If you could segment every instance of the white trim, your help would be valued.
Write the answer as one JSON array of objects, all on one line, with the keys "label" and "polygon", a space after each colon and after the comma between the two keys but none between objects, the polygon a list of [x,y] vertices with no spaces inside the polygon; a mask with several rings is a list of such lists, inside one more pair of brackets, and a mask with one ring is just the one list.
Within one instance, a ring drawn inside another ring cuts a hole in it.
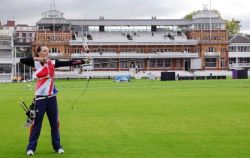
[{"label": "white trim", "polygon": [[[105,41],[100,42],[96,41],[87,41],[86,43],[89,45],[113,45],[111,44],[118,45],[116,44],[123,45],[131,45],[129,46],[134,45],[197,45],[198,43],[198,41],[193,39],[189,40],[185,40],[181,41],[177,40],[169,40],[165,42],[149,42],[151,41],[145,42],[136,42],[132,41],[120,42],[122,41],[115,42],[109,41],[111,42]],[[72,40],[70,40],[69,43],[70,46],[82,46],[82,41]]]},{"label": "white trim", "polygon": [[250,42],[248,43],[232,43],[228,46],[230,47],[231,46],[250,46]]},{"label": "white trim", "polygon": [[204,55],[206,57],[220,57],[220,53],[218,52],[205,52]]},{"label": "white trim", "polygon": [[[197,53],[191,53],[173,52],[168,52],[160,53],[162,52],[154,53],[132,53],[123,52],[119,53],[111,52],[105,52],[101,55],[98,53],[85,53],[81,54],[75,53],[71,55],[71,58],[85,58],[89,56],[91,56],[93,59],[98,58],[126,58],[124,59],[131,58],[143,59],[152,58],[198,58],[199,56],[199,54]],[[57,55],[59,54],[54,53],[50,53],[51,58],[57,58]]]},{"label": "white trim", "polygon": [[229,52],[229,58],[249,58],[250,56],[250,52]]}]

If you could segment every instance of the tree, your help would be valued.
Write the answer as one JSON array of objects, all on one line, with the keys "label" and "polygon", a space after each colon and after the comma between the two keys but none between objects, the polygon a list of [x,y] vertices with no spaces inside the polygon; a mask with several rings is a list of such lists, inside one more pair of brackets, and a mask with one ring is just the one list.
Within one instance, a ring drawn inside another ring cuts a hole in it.
[{"label": "tree", "polygon": [[225,20],[226,22],[226,29],[227,29],[230,36],[232,36],[236,34],[240,33],[240,29],[241,25],[240,24],[240,20],[237,20],[233,18],[234,19],[229,20]]},{"label": "tree", "polygon": [[190,13],[183,17],[185,18],[182,19],[191,20],[192,20],[194,15],[195,15],[201,10],[196,10],[198,11],[194,11]]}]

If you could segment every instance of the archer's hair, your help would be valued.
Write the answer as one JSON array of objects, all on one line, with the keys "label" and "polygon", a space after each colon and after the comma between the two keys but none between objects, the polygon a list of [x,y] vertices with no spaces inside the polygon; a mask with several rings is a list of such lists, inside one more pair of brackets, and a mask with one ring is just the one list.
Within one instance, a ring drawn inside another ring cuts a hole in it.
[{"label": "archer's hair", "polygon": [[39,54],[37,53],[41,52],[41,48],[47,45],[40,45],[39,47],[38,45],[36,52],[34,54],[35,57],[39,57]]}]

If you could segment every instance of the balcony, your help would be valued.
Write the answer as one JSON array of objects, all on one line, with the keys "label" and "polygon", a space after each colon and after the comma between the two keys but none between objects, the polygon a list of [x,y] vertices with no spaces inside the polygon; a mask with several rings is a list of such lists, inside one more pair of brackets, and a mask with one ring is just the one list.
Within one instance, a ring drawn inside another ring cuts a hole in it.
[{"label": "balcony", "polygon": [[198,43],[201,44],[228,44],[228,41],[224,40],[216,40],[218,41],[212,40],[199,40]]},{"label": "balcony", "polygon": [[250,58],[250,52],[229,52],[229,58]]},{"label": "balcony", "polygon": [[[123,52],[119,53],[111,52],[105,52],[101,54],[99,53],[95,53],[91,52],[89,53],[85,53],[79,54],[77,53],[71,54],[71,58],[87,58],[85,57],[90,56],[93,58],[112,58],[125,59],[129,58],[146,59],[156,59],[175,58],[199,58],[199,54],[197,53],[191,53],[173,52],[168,52],[160,53],[162,52],[154,53],[131,53]],[[50,56],[53,58],[59,58],[63,54],[51,53],[50,52]]]},{"label": "balcony", "polygon": [[205,52],[204,55],[206,57],[220,57],[220,52]]},{"label": "balcony", "polygon": [[0,45],[0,49],[8,50],[12,50],[12,47],[9,45]]},{"label": "balcony", "polygon": [[233,64],[229,64],[229,68],[232,69],[245,68],[250,68],[250,63],[231,63]]},{"label": "balcony", "polygon": [[56,44],[63,45],[67,45],[70,43],[67,41],[36,41],[31,44],[40,45],[51,45]]}]

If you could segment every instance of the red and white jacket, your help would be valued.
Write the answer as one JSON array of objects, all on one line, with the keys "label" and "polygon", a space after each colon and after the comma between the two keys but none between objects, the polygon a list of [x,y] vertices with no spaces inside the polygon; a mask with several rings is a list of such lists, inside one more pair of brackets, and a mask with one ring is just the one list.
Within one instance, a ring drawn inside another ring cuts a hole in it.
[{"label": "red and white jacket", "polygon": [[35,90],[35,95],[44,96],[48,96],[55,95],[57,92],[55,88],[54,82],[55,70],[55,60],[48,60],[47,63],[42,64],[38,61],[34,61],[34,66],[37,79],[38,79],[37,82]]}]

